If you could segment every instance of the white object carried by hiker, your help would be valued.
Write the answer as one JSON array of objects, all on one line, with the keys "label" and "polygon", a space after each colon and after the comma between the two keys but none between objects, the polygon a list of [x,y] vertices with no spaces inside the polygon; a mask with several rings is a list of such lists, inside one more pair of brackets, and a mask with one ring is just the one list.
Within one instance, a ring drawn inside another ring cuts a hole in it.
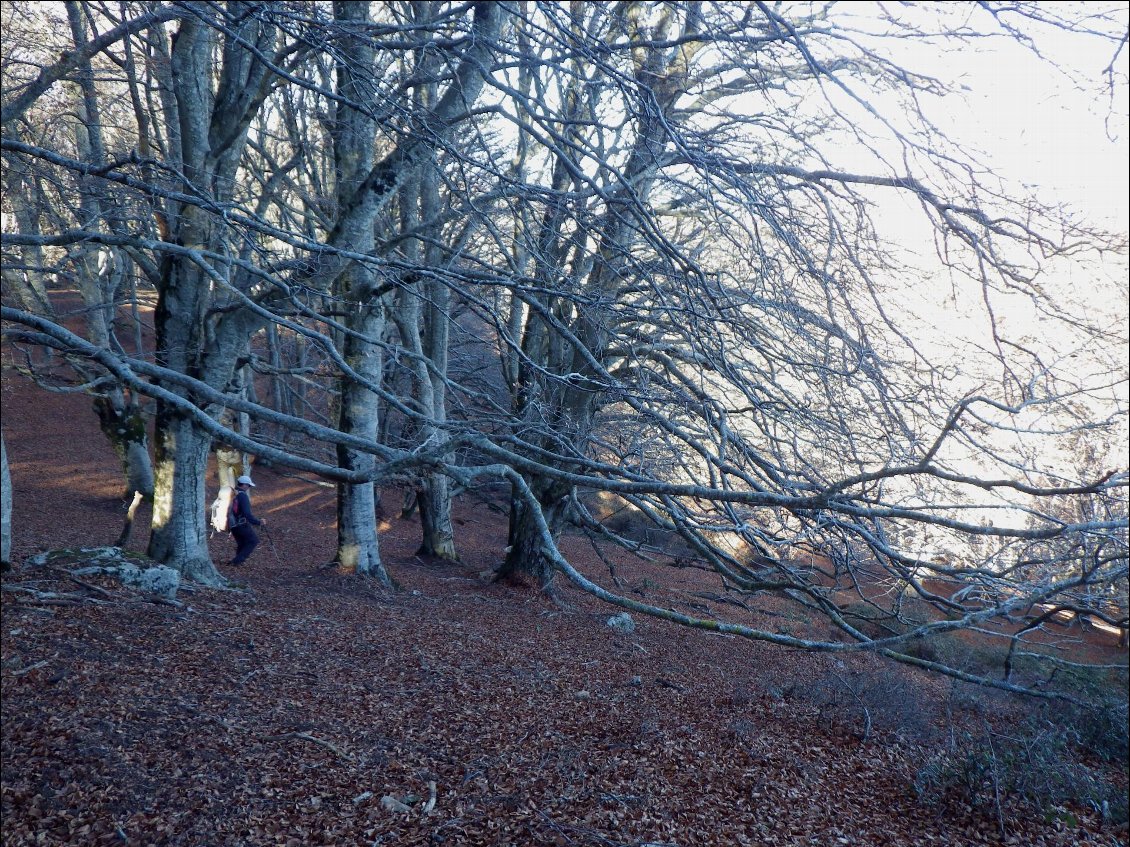
[{"label": "white object carried by hiker", "polygon": [[236,487],[234,492],[225,485],[212,508],[212,522],[214,527],[221,531],[228,531],[236,543],[236,552],[234,557],[225,564],[237,567],[244,563],[259,543],[259,537],[253,527],[266,525],[266,521],[258,518],[253,514],[249,492],[255,485],[249,475],[242,475],[236,481]]}]

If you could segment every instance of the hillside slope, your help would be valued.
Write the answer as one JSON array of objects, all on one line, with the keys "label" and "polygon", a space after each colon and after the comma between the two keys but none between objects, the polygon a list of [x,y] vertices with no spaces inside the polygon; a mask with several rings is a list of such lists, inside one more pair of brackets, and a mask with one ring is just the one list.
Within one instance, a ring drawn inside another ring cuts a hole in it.
[{"label": "hillside slope", "polygon": [[[256,469],[255,511],[270,521],[269,537],[246,567],[232,574],[238,590],[181,590],[179,606],[153,603],[105,578],[68,576],[87,556],[72,553],[39,567],[25,560],[37,551],[109,545],[121,529],[123,506],[115,457],[98,432],[87,398],[45,393],[6,372],[2,386],[3,424],[15,490],[14,571],[4,575],[2,644],[3,772],[0,790],[4,845],[781,845],[1126,845],[1126,831],[1105,826],[1096,810],[1065,806],[1038,814],[1004,800],[1004,832],[993,804],[922,803],[913,791],[915,776],[947,736],[946,705],[956,703],[950,683],[888,668],[870,657],[838,658],[802,655],[641,619],[628,635],[605,625],[613,611],[563,585],[558,604],[530,590],[491,584],[486,577],[503,554],[505,519],[483,503],[461,502],[457,513],[459,565],[417,559],[415,522],[393,517],[382,522],[382,551],[401,590],[391,595],[325,567],[334,550],[333,488],[268,469]],[[702,611],[712,604],[695,571],[645,571],[620,557],[618,576],[656,602]],[[974,732],[1008,702],[959,691],[961,729]],[[607,567],[577,538],[565,548],[587,573],[607,576]],[[130,548],[144,550],[148,515],[143,509]],[[228,557],[230,541],[216,536],[211,547],[217,562]],[[770,607],[749,614],[781,616]]]}]

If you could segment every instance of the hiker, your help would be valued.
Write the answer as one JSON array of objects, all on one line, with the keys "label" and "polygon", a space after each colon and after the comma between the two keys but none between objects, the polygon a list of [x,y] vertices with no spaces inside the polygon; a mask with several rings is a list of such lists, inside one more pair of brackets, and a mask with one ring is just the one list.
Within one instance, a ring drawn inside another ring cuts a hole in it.
[{"label": "hiker", "polygon": [[251,554],[259,542],[259,538],[253,527],[267,525],[265,521],[255,517],[252,512],[249,491],[255,485],[247,474],[236,479],[236,492],[232,499],[229,518],[229,530],[237,545],[236,556],[225,564],[233,566],[241,565]]}]

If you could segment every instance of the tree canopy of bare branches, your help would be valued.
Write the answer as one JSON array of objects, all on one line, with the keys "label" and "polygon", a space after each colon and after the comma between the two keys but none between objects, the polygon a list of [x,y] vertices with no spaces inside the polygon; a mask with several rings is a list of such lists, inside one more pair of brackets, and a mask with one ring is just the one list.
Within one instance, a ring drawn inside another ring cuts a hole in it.
[{"label": "tree canopy of bare branches", "polygon": [[[423,519],[422,552],[457,559],[450,497],[495,482],[509,490],[510,538],[499,576],[529,578],[548,588],[561,576],[618,606],[691,626],[818,651],[864,650],[1009,690],[1054,693],[1058,659],[1040,654],[1024,665],[1027,638],[1059,614],[1127,630],[1127,409],[1125,232],[1110,232],[1012,178],[946,123],[944,105],[961,96],[961,52],[1000,49],[1089,96],[1117,123],[1126,88],[1126,8],[1032,3],[882,6],[688,2],[101,3],[72,0],[43,17],[19,1],[3,7],[4,312],[6,345],[48,389],[90,391],[134,489],[155,498],[150,555],[205,583],[223,580],[206,553],[207,455],[216,443],[338,482],[338,565],[392,585],[380,557],[375,515],[378,484],[403,485]],[[778,595],[818,623],[792,635],[673,612],[628,597],[610,576],[578,572],[556,545],[566,530],[655,559],[708,568],[734,596]],[[1001,638],[1009,659],[996,675],[922,657],[913,644],[969,627]],[[66,288],[81,293],[83,320],[57,314],[51,294]],[[1065,44],[1087,50],[1089,66],[1061,58]],[[142,414],[152,407],[152,469]]]}]

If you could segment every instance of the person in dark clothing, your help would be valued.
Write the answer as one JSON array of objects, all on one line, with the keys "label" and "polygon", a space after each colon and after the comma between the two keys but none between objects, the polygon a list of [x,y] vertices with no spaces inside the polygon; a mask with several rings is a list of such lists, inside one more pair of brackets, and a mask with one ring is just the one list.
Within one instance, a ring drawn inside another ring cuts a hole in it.
[{"label": "person in dark clothing", "polygon": [[254,484],[249,476],[243,475],[237,479],[236,492],[232,500],[229,522],[231,534],[237,545],[236,555],[226,564],[236,566],[241,565],[251,554],[259,543],[259,538],[254,526],[265,526],[266,522],[253,515],[249,491]]}]

